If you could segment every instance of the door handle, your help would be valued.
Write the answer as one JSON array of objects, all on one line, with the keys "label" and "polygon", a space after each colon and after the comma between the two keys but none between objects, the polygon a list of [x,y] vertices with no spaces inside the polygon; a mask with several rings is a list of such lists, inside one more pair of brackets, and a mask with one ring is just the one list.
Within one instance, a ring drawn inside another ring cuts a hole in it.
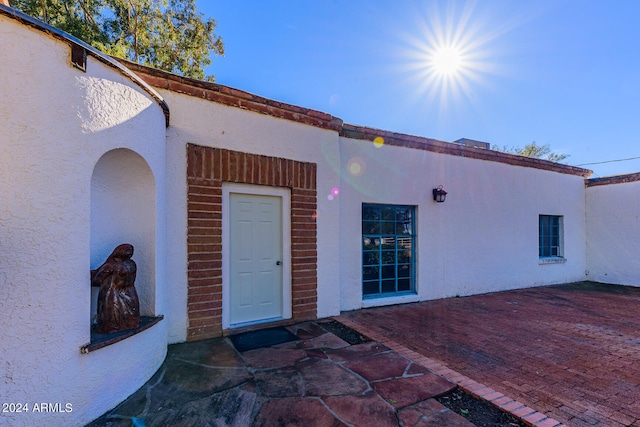
[{"label": "door handle", "polygon": [[276,261],[276,265],[279,266],[283,263],[280,261]]}]

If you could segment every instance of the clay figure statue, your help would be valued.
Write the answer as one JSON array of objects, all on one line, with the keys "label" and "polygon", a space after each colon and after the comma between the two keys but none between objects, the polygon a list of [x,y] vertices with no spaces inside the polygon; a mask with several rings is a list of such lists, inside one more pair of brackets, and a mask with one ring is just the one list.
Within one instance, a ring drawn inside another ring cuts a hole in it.
[{"label": "clay figure statue", "polygon": [[131,258],[135,248],[130,244],[121,244],[115,248],[113,252],[99,268],[91,271],[91,285],[100,287],[97,302],[97,333],[108,334],[138,328],[140,323],[140,313],[138,296],[134,286],[137,266]]}]

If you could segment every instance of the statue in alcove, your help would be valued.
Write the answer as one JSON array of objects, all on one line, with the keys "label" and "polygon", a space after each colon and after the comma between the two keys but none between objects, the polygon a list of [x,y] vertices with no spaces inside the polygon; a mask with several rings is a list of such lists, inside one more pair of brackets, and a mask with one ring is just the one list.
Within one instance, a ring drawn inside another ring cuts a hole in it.
[{"label": "statue in alcove", "polygon": [[140,313],[138,296],[134,285],[137,267],[132,258],[134,250],[132,244],[121,244],[115,248],[113,252],[99,268],[91,271],[91,284],[100,288],[97,303],[97,332],[104,334],[113,333],[138,328],[140,324]]}]

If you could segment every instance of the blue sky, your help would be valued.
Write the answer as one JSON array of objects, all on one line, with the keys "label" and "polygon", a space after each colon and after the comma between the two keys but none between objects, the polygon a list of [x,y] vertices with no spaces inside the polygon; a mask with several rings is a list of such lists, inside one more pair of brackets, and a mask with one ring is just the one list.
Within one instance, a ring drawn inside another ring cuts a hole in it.
[{"label": "blue sky", "polygon": [[[543,1],[494,0],[479,2],[470,1],[292,0],[269,1],[197,0],[199,10],[217,20],[217,33],[224,38],[226,56],[214,58],[206,73],[214,74],[218,83],[280,101],[326,112],[353,124],[450,141],[465,137],[485,141],[497,146],[523,146],[534,141],[570,155],[566,162],[572,165],[640,157],[640,1],[549,0]],[[601,176],[640,171],[640,159],[583,166]],[[457,54],[458,70],[441,76],[433,67],[433,56],[445,46]]]}]

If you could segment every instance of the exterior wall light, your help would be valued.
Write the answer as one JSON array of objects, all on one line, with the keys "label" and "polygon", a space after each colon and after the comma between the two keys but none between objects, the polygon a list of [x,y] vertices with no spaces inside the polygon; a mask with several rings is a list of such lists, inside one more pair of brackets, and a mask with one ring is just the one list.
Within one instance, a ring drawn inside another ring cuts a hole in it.
[{"label": "exterior wall light", "polygon": [[447,192],[443,190],[443,186],[441,185],[436,188],[433,189],[433,197],[436,202],[440,203],[444,202],[447,194]]}]

